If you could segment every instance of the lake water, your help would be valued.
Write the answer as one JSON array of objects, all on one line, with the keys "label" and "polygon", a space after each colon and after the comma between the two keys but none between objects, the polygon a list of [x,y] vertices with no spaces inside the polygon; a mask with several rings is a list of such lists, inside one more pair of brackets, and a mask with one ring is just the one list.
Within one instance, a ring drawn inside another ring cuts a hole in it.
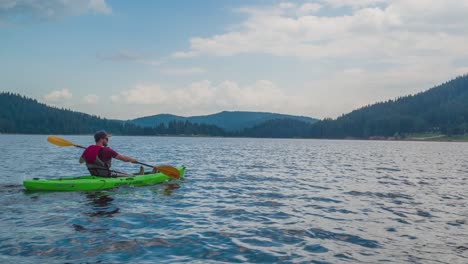
[{"label": "lake water", "polygon": [[[186,180],[153,186],[133,188],[127,187],[102,192],[38,193],[25,193],[21,184],[23,180],[35,177],[47,178],[87,174],[85,167],[77,162],[82,150],[71,147],[58,147],[47,143],[46,136],[0,135],[0,158],[2,165],[0,172],[0,263],[175,263],[182,262],[205,263],[357,263],[468,263],[468,143],[460,143],[305,140],[159,137],[112,137],[109,145],[122,154],[133,156],[142,162],[160,165],[187,165]],[[62,136],[74,143],[87,146],[92,143],[92,136]],[[139,166],[117,161],[113,164],[116,170],[136,172]]]}]

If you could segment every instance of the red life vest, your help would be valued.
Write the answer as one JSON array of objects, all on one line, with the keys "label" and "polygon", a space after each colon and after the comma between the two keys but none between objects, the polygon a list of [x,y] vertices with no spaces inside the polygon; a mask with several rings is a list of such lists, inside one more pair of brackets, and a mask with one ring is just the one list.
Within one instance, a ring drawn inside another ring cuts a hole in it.
[{"label": "red life vest", "polygon": [[100,149],[101,151],[102,146],[93,145],[89,145],[85,150],[82,155],[87,163],[94,163],[96,159],[98,156]]},{"label": "red life vest", "polygon": [[94,145],[89,145],[85,150],[82,155],[86,162],[86,165],[91,175],[98,176],[102,176],[106,177],[111,176],[111,170],[110,172],[111,162],[112,159],[106,162],[104,162],[99,158],[99,154],[103,149],[105,147]]}]

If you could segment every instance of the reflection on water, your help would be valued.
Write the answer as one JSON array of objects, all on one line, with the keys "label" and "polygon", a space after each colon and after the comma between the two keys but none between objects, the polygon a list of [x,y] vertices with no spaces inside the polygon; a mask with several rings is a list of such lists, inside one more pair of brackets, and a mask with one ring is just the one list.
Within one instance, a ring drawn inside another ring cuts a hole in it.
[{"label": "reflection on water", "polygon": [[86,197],[89,201],[89,203],[87,203],[96,207],[108,207],[114,199],[104,192],[88,192],[90,193],[86,193]]},{"label": "reflection on water", "polygon": [[181,187],[180,186],[179,184],[166,184],[164,187],[164,193],[167,197],[168,196],[172,195],[173,190],[175,190]]},{"label": "reflection on water", "polygon": [[93,229],[89,229],[84,227],[84,226],[77,224],[72,224],[73,229],[78,232],[94,232],[92,233],[101,232],[105,232],[110,230],[108,229],[98,229],[100,228]]},{"label": "reflection on water", "polygon": [[111,207],[111,203],[114,199],[108,195],[102,192],[93,192],[86,194],[86,198],[90,200],[89,204],[92,205],[93,212],[84,213],[91,217],[99,216],[112,217],[114,214],[119,213],[120,209],[116,208],[112,209]]},{"label": "reflection on water", "polygon": [[[78,150],[71,148],[57,148],[46,143],[45,136],[0,136],[0,143],[3,148],[0,157],[5,167],[0,173],[0,263],[171,263],[175,262],[222,263],[468,263],[468,208],[467,204],[468,174],[468,144],[457,143],[293,140],[199,138],[113,137],[112,146],[121,153],[136,157],[143,162],[156,164],[187,165],[186,179],[147,187],[124,187],[101,192],[41,193],[26,193],[20,184],[23,179],[35,177],[50,178],[59,176],[87,174],[86,168],[77,163]],[[133,164],[115,162],[116,170],[135,171]],[[64,137],[81,145],[89,143],[89,137]],[[20,170],[16,166],[19,157],[28,157]]]}]

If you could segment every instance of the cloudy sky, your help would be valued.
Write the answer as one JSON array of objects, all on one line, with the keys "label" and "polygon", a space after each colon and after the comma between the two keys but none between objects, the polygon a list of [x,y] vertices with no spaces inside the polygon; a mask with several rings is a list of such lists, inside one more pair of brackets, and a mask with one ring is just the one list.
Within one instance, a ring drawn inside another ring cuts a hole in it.
[{"label": "cloudy sky", "polygon": [[110,118],[126,119],[161,113],[169,113],[188,116],[213,113],[226,110],[263,111],[303,115],[320,118],[333,117],[371,103],[423,91],[457,76],[468,72],[468,0],[326,0],[304,1],[244,0],[152,1],[97,0],[0,0],[0,91],[16,92],[49,104]]}]

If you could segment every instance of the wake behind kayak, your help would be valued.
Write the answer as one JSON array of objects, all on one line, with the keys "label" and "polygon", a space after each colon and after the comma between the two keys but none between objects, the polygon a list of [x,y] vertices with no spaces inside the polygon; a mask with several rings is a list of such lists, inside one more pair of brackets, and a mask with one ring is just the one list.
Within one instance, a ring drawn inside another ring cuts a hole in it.
[{"label": "wake behind kayak", "polygon": [[[160,172],[158,173],[134,176],[109,178],[110,177],[86,176],[82,176],[67,178],[45,179],[35,179],[27,180],[23,182],[24,187],[29,191],[92,191],[116,188],[122,186],[136,186],[134,187],[153,185],[168,181],[170,177]],[[185,168],[186,167],[182,166],[177,168],[180,173],[180,178],[184,178]]]}]

